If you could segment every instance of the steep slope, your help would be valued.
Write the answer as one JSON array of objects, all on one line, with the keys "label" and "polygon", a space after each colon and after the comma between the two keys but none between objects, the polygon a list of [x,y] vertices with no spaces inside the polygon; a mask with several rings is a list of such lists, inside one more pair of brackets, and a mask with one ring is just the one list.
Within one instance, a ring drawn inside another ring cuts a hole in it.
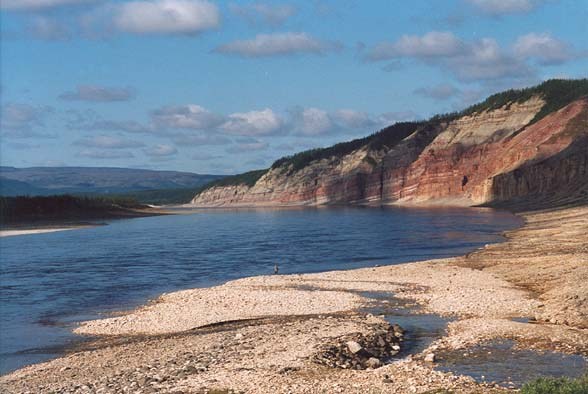
[{"label": "steep slope", "polygon": [[528,202],[550,201],[569,202],[588,199],[588,181],[588,80],[551,80],[532,88],[509,91],[489,97],[486,101],[459,113],[436,117],[427,121],[396,124],[368,137],[320,150],[309,151],[276,161],[270,170],[255,173],[255,177],[244,183],[242,175],[225,179],[222,184],[212,184],[193,199],[192,204],[200,206],[251,205],[308,205],[342,203],[391,202],[413,204],[443,204],[458,205],[503,204],[524,200]]}]

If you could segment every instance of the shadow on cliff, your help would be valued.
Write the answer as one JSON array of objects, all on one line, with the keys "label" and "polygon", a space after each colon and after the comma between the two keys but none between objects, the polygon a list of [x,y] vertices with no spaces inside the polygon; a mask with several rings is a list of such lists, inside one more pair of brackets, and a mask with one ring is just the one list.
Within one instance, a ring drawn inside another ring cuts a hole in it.
[{"label": "shadow on cliff", "polygon": [[588,205],[588,137],[583,137],[559,153],[544,160],[536,162],[528,163],[512,171],[494,177],[492,189],[493,201],[483,206],[506,209],[517,212],[530,211],[564,207]]}]

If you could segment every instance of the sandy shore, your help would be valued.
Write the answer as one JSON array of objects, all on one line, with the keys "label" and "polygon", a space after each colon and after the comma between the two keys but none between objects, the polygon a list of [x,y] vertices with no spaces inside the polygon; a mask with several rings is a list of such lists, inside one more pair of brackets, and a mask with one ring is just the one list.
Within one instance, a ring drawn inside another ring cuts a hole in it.
[{"label": "sandy shore", "polygon": [[[75,331],[80,334],[100,335],[97,340],[59,359],[25,368],[0,378],[0,388],[6,392],[203,393],[213,389],[226,389],[251,393],[413,393],[446,388],[458,392],[491,392],[505,390],[476,383],[472,378],[436,371],[433,363],[424,360],[426,355],[453,349],[464,349],[490,339],[503,338],[515,340],[518,347],[547,349],[588,355],[588,207],[524,214],[527,225],[508,234],[507,242],[496,244],[462,257],[346,271],[334,271],[316,274],[250,277],[207,289],[197,289],[165,294],[150,304],[124,315],[83,323]],[[382,318],[364,313],[361,308],[373,302],[360,294],[365,291],[388,292],[395,297],[416,302],[426,311],[453,317],[446,334],[420,353],[376,369],[359,371],[327,367],[312,361],[324,343],[337,342],[340,337],[354,333],[369,334],[384,322]],[[526,323],[514,318],[534,318],[540,323]]]}]

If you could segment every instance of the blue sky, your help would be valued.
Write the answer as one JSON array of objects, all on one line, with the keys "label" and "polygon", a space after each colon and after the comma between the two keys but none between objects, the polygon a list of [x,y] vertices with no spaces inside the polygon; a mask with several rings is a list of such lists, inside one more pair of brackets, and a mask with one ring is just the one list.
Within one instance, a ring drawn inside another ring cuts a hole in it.
[{"label": "blue sky", "polygon": [[513,87],[529,86],[550,78],[583,78],[588,76],[588,2],[584,0],[538,0],[356,1],[350,0],[318,1],[90,0],[3,0],[1,12],[1,164],[21,167],[54,165],[87,166],[114,166],[182,170],[203,173],[234,173],[267,166],[283,155],[367,135],[397,121],[416,119],[463,108],[494,92]]}]

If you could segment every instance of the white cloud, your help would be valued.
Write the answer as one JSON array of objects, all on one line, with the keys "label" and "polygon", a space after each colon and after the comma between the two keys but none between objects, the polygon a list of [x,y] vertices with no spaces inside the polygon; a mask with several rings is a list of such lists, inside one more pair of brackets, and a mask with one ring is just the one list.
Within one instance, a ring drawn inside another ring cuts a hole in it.
[{"label": "white cloud", "polygon": [[533,74],[533,70],[521,59],[501,49],[495,39],[485,38],[470,42],[463,41],[449,32],[430,32],[420,37],[416,36],[404,36],[395,42],[385,42],[377,45],[366,54],[366,60],[375,61],[406,58],[418,60],[430,65],[442,68],[451,72],[459,79],[464,81],[481,80],[489,80],[529,76]]},{"label": "white cloud", "polygon": [[330,116],[326,111],[316,108],[304,108],[306,109],[297,110],[292,112],[293,124],[293,129],[294,133],[309,136],[313,136],[325,134],[333,131],[334,126]]},{"label": "white cloud", "polygon": [[374,126],[376,122],[365,112],[348,109],[341,109],[334,112],[332,116],[335,120],[339,124],[344,127],[354,129],[369,128]]},{"label": "white cloud", "polygon": [[[345,133],[349,134],[360,133],[366,134],[377,130],[399,121],[412,120],[416,118],[416,113],[409,111],[382,114],[377,116],[372,116],[368,113],[351,109],[341,109],[330,112],[322,109],[310,107],[308,108],[294,108],[289,111],[290,115],[287,128],[294,134],[299,136],[312,137],[321,136],[338,133],[340,134]],[[284,149],[289,149],[287,145],[277,146]]]},{"label": "white cloud", "polygon": [[125,139],[113,136],[102,135],[98,136],[90,137],[75,141],[73,144],[74,145],[92,148],[109,149],[123,149],[141,147],[145,145],[142,142],[130,140]]},{"label": "white cloud", "polygon": [[120,31],[139,34],[150,34],[197,33],[215,28],[220,25],[220,15],[217,5],[204,0],[144,0],[142,1],[132,1],[116,5],[114,9],[114,24]]},{"label": "white cloud", "polygon": [[540,1],[536,0],[465,0],[470,4],[476,7],[483,12],[490,15],[495,16],[518,13],[528,13],[536,7]]},{"label": "white cloud", "polygon": [[535,58],[540,64],[560,64],[572,59],[574,55],[569,45],[562,41],[555,38],[547,33],[529,33],[517,39],[513,47],[514,53],[521,58]]},{"label": "white cloud", "polygon": [[413,92],[418,95],[440,101],[448,99],[454,97],[460,93],[459,89],[449,84],[440,84],[435,86],[419,88]]},{"label": "white cloud", "polygon": [[248,40],[239,40],[217,47],[214,51],[219,53],[232,54],[248,57],[260,57],[299,54],[307,53],[314,54],[323,54],[329,51],[335,50],[340,48],[340,44],[331,42],[322,41],[315,38],[306,33],[300,33],[286,32],[288,33],[264,34],[259,34],[254,39]]},{"label": "white cloud", "polygon": [[43,116],[47,112],[42,108],[36,107],[26,104],[7,104],[2,107],[1,116],[2,128],[14,128],[29,127],[34,124],[41,124]]},{"label": "white cloud", "polygon": [[467,81],[482,80],[490,80],[504,78],[526,77],[534,74],[529,66],[522,61],[501,50],[498,44],[494,39],[485,38],[471,44],[468,52],[462,55],[446,59],[446,66],[461,80]]},{"label": "white cloud", "polygon": [[178,153],[178,150],[173,146],[165,144],[159,144],[157,145],[143,150],[143,151],[147,156],[158,157],[165,157],[174,155]]},{"label": "white cloud", "polygon": [[78,85],[74,91],[68,91],[63,93],[58,97],[63,100],[74,101],[105,102],[128,101],[135,97],[133,89],[127,87],[123,88],[111,87],[106,87],[94,85]]},{"label": "white cloud", "polygon": [[465,47],[464,43],[450,32],[441,32],[433,31],[422,36],[408,35],[403,35],[400,39],[395,42],[382,42],[369,51],[367,58],[373,61],[384,60],[402,57],[416,57],[429,58],[453,56],[464,51]]},{"label": "white cloud", "polygon": [[222,116],[217,115],[198,105],[192,104],[181,106],[169,106],[158,109],[152,112],[151,116],[154,124],[160,127],[195,129],[204,130],[211,129],[221,124],[223,120]]},{"label": "white cloud", "polygon": [[97,0],[3,0],[0,4],[1,9],[26,11],[31,10],[38,10],[52,8],[61,6],[79,4],[84,3],[88,3]]},{"label": "white cloud", "polygon": [[230,134],[239,135],[247,135],[251,136],[270,135],[279,132],[283,125],[282,119],[270,109],[268,108],[258,111],[253,111],[241,113],[236,113],[229,115],[227,121],[221,125],[221,129]]},{"label": "white cloud", "polygon": [[229,8],[231,12],[242,17],[252,24],[264,23],[275,26],[281,25],[283,23],[290,17],[296,13],[296,9],[294,6],[286,4],[276,5],[263,3],[259,3],[247,4],[248,5],[231,4]]},{"label": "white cloud", "polygon": [[52,107],[42,106],[33,106],[28,104],[8,103],[1,107],[0,114],[0,130],[3,138],[19,138],[42,137],[48,138],[54,136],[44,132],[39,131],[38,128],[44,126],[47,115],[53,111]]}]

